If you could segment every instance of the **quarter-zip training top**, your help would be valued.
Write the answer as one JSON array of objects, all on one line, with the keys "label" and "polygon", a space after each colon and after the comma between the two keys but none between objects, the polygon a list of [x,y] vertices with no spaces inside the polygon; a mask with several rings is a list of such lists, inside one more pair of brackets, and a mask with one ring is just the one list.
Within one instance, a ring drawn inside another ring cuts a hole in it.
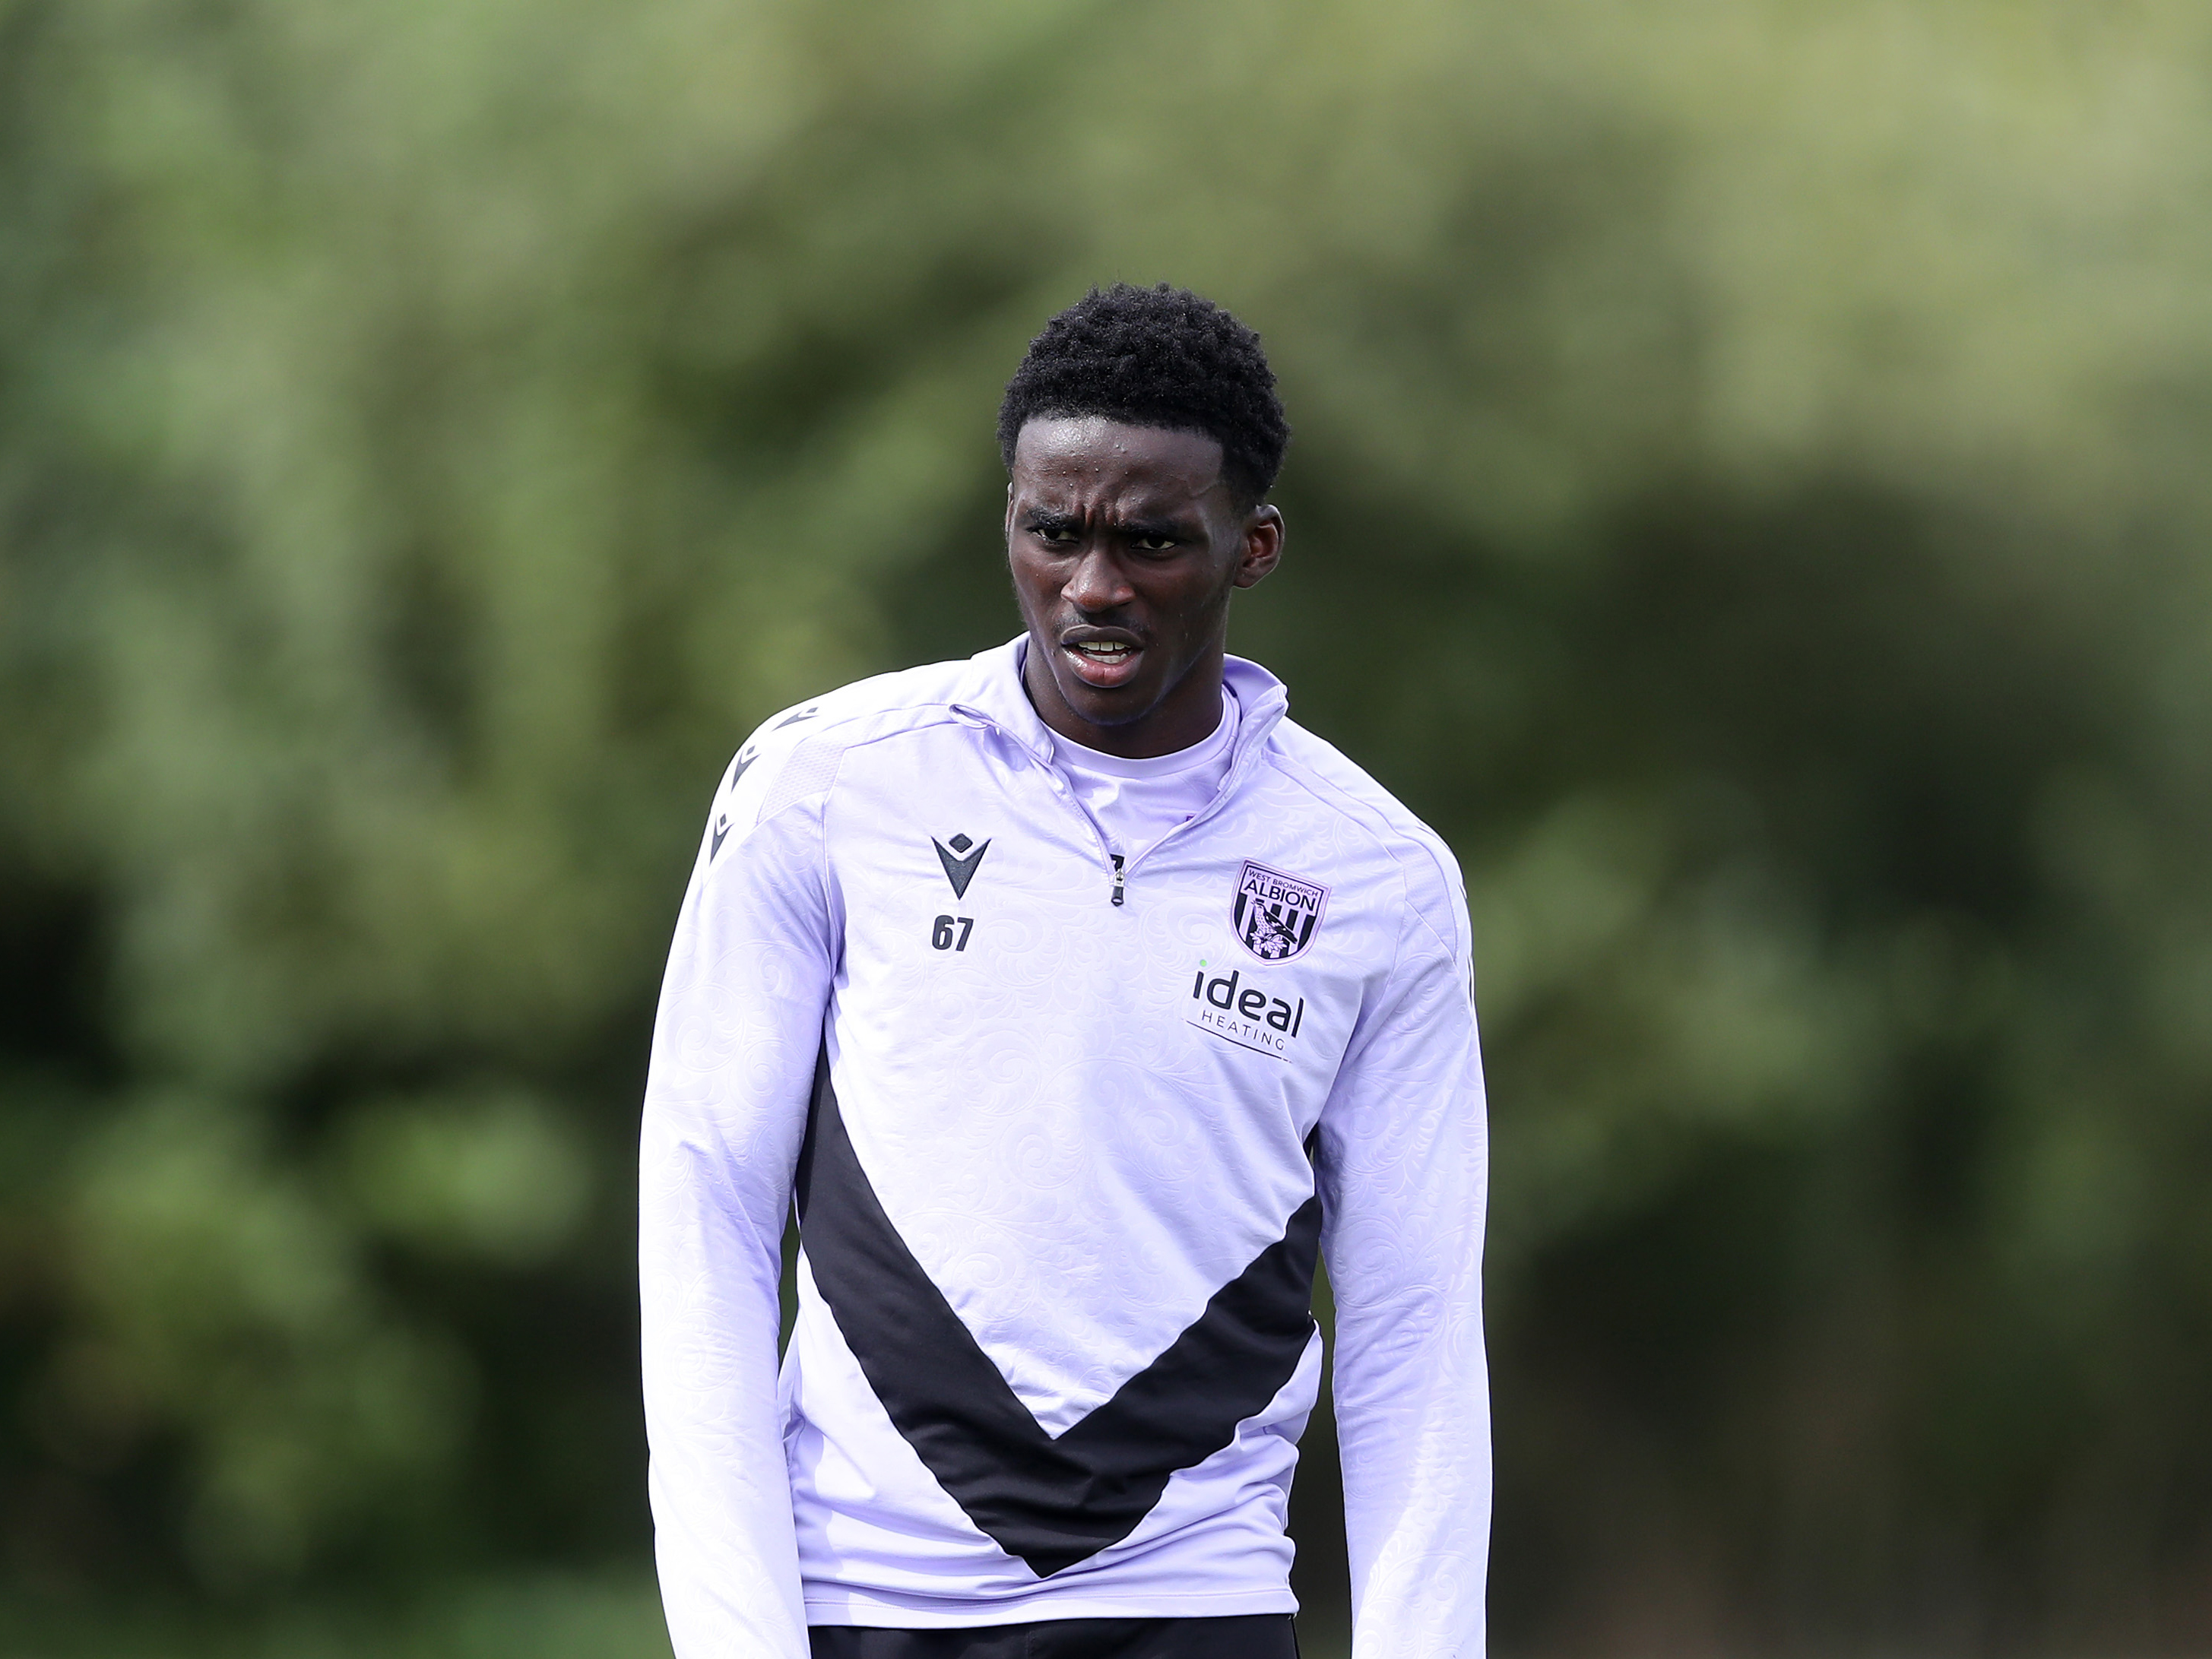
[{"label": "quarter-zip training top", "polygon": [[[1130,857],[1085,811],[1020,684],[1021,640],[977,656],[860,682],[769,720],[740,750],[718,794],[678,924],[656,1026],[641,1149],[641,1265],[650,1484],[664,1599],[678,1659],[805,1659],[807,1623],[947,1628],[1073,1617],[1180,1617],[1293,1611],[1282,1520],[1322,1356],[1308,1305],[1316,1251],[1326,1256],[1337,1308],[1336,1392],[1358,1659],[1443,1659],[1480,1653],[1491,1485],[1479,1274],[1488,1154],[1463,890],[1449,851],[1362,771],[1289,719],[1280,682],[1236,657],[1224,672],[1242,714],[1225,778],[1206,808]],[[794,1201],[802,1220],[797,1326],[778,1370],[779,1240]]]}]

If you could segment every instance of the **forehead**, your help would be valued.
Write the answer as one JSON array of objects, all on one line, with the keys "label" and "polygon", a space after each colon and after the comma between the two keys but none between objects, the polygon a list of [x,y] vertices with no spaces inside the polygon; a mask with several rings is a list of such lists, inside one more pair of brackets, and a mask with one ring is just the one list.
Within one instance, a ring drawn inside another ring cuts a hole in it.
[{"label": "forehead", "polygon": [[1218,441],[1199,433],[1121,422],[1098,416],[1034,418],[1024,425],[1018,437],[1012,470],[1017,492],[1085,500],[1143,499],[1161,505],[1203,499],[1221,483],[1223,450]]}]

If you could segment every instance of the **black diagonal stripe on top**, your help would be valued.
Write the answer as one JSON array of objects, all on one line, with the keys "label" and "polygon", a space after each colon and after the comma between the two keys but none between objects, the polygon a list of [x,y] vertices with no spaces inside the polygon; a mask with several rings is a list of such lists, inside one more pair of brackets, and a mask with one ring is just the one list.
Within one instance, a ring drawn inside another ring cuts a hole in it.
[{"label": "black diagonal stripe on top", "polygon": [[1310,1303],[1322,1217],[1317,1196],[1297,1210],[1282,1239],[1264,1249],[1153,1362],[1056,1441],[1040,1426],[893,1229],[857,1159],[843,1125],[825,1062],[821,1066],[797,1180],[804,1245],[817,1285],[860,1366],[896,1427],[978,1528],[1043,1577],[1076,1564],[1126,1537],[1156,1504],[1170,1477],[1228,1445],[1238,1425],[1263,1409],[1291,1377],[1314,1331]]}]

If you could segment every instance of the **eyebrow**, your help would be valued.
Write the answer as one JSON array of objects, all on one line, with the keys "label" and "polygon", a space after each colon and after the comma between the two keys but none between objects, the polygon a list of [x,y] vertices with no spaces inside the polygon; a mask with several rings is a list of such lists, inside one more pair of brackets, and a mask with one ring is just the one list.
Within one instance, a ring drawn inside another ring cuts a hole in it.
[{"label": "eyebrow", "polygon": [[[1108,527],[1117,534],[1131,538],[1177,540],[1189,540],[1189,527],[1174,519],[1146,517],[1110,520]],[[1041,507],[1026,510],[1023,517],[1023,527],[1032,532],[1080,533],[1087,526],[1084,515]]]}]

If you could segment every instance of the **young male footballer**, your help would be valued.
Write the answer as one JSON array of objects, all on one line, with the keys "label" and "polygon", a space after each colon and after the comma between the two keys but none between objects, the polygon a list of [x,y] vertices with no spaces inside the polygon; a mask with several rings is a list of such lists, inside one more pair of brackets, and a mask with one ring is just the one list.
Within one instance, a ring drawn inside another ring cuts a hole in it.
[{"label": "young male footballer", "polygon": [[[667,964],[645,1105],[640,1192],[644,1374],[659,1577],[678,1659],[1292,1659],[1286,1496],[1322,1364],[1309,1297],[1319,1253],[1337,1298],[1335,1383],[1358,1659],[1473,1659],[1481,1652],[1491,1483],[1480,1273],[1487,1142],[1463,890],[1449,851],[1362,770],[1288,718],[1283,684],[1224,649],[1231,597],[1275,568],[1285,523],[1267,498],[1289,433],[1257,336],[1192,293],[1115,286],[1054,317],[1030,347],[1001,408],[1008,559],[1024,634],[976,657],[864,680],[770,719],[740,749],[715,799]],[[796,1330],[778,1370],[779,1240],[794,1202],[802,1237]]]}]

